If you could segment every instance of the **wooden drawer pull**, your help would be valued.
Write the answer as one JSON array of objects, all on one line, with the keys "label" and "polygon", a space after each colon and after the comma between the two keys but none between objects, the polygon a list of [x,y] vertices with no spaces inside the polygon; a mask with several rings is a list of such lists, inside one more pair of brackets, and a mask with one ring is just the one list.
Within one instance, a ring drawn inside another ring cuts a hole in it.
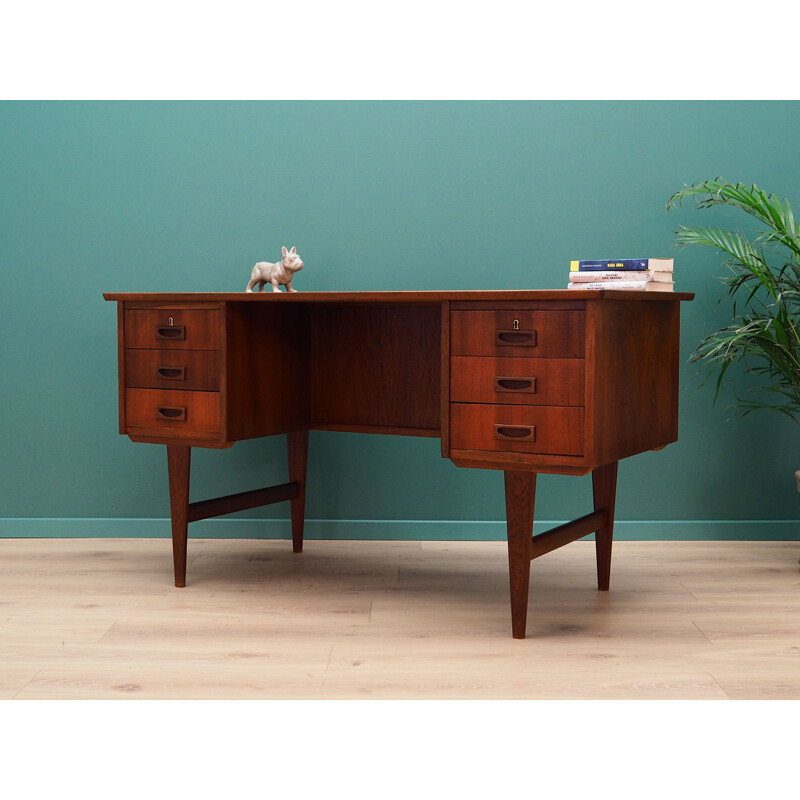
[{"label": "wooden drawer pull", "polygon": [[180,341],[185,340],[186,336],[186,326],[157,326],[155,330],[156,340]]},{"label": "wooden drawer pull", "polygon": [[184,366],[177,367],[163,366],[159,366],[157,369],[157,377],[161,379],[172,380],[186,380],[186,367]]},{"label": "wooden drawer pull", "polygon": [[502,440],[527,441],[533,441],[535,437],[535,426],[519,426],[495,425],[495,438]]},{"label": "wooden drawer pull", "polygon": [[166,419],[173,421],[186,421],[186,407],[173,407],[163,406],[157,408],[157,414],[159,418]]},{"label": "wooden drawer pull", "polygon": [[495,343],[501,345],[507,345],[528,346],[532,347],[536,346],[536,331],[502,330],[496,330],[496,336]]},{"label": "wooden drawer pull", "polygon": [[523,377],[503,377],[499,376],[495,378],[494,388],[496,392],[519,392],[536,393],[536,377],[527,378]]}]

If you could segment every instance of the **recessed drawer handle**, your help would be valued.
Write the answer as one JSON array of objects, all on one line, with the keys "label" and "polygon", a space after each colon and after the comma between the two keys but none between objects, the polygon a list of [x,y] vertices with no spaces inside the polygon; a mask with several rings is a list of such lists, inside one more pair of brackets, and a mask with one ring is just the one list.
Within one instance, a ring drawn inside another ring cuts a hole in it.
[{"label": "recessed drawer handle", "polygon": [[186,407],[157,407],[157,414],[159,418],[166,419],[173,421],[186,421]]},{"label": "recessed drawer handle", "polygon": [[186,366],[176,367],[159,366],[157,369],[157,374],[158,378],[170,380],[185,380],[186,376]]},{"label": "recessed drawer handle", "polygon": [[503,440],[528,441],[533,441],[535,436],[535,426],[517,426],[495,425],[495,437]]},{"label": "recessed drawer handle", "polygon": [[536,377],[527,378],[519,377],[501,377],[499,376],[495,378],[495,385],[494,387],[496,392],[521,392],[536,393]]},{"label": "recessed drawer handle", "polygon": [[508,330],[497,330],[495,343],[502,345],[536,346],[537,335],[535,330],[530,331]]},{"label": "recessed drawer handle", "polygon": [[156,338],[158,340],[168,340],[172,341],[185,340],[186,336],[186,326],[157,326],[155,330]]}]

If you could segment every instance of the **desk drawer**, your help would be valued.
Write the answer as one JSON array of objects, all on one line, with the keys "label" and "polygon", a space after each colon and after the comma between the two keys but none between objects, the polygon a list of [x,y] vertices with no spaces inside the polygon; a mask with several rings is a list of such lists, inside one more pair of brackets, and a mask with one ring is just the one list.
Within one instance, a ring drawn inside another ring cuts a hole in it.
[{"label": "desk drawer", "polygon": [[212,433],[220,431],[220,395],[216,392],[129,388],[125,392],[125,422],[128,427],[144,428],[203,433]]},{"label": "desk drawer", "polygon": [[124,347],[132,348],[215,350],[219,348],[219,311],[208,309],[126,309],[124,313]]},{"label": "desk drawer", "polygon": [[454,356],[451,360],[450,400],[454,402],[575,406],[584,405],[584,359],[569,359],[551,358],[547,359],[501,358]]},{"label": "desk drawer", "polygon": [[584,354],[585,311],[579,310],[533,311],[512,309],[489,311],[453,311],[451,315],[451,355],[514,357],[549,357],[582,358]]},{"label": "desk drawer", "polygon": [[584,451],[584,438],[583,433],[584,407],[468,404],[454,403],[450,407],[450,444],[453,450],[478,450],[563,455],[582,455]]},{"label": "desk drawer", "polygon": [[125,354],[125,379],[127,387],[217,391],[220,385],[219,366],[219,352],[211,350],[168,350],[146,349],[126,349]]}]

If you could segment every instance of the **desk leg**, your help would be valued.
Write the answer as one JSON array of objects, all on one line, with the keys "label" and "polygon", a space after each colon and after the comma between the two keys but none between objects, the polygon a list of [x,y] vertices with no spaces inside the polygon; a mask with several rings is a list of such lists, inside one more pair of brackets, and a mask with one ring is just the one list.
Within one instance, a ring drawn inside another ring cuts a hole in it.
[{"label": "desk leg", "polygon": [[297,483],[298,489],[296,498],[291,500],[291,509],[293,552],[301,553],[303,549],[305,494],[306,474],[307,470],[308,430],[290,431],[287,436],[289,467],[289,481]]},{"label": "desk leg", "polygon": [[598,590],[605,591],[609,590],[612,546],[618,462],[612,462],[596,469],[592,473],[594,507],[595,511],[606,510],[607,514],[607,525],[595,532]]},{"label": "desk leg", "polygon": [[536,472],[505,471],[505,490],[512,625],[512,638],[525,639],[530,576],[536,481]]},{"label": "desk leg", "polygon": [[185,587],[187,547],[189,491],[190,465],[191,447],[183,445],[167,445],[169,485],[171,513],[173,555],[175,587]]}]

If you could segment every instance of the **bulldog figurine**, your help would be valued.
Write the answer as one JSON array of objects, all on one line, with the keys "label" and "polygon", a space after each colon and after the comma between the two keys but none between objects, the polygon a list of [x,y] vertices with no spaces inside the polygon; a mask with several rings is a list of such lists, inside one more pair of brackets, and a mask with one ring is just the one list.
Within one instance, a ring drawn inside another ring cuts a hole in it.
[{"label": "bulldog figurine", "polygon": [[274,263],[268,262],[259,262],[254,265],[246,291],[251,293],[258,284],[258,291],[264,291],[264,284],[271,283],[273,292],[280,292],[279,285],[285,285],[289,293],[298,291],[292,287],[292,280],[296,272],[303,268],[303,262],[300,258],[294,245],[289,251],[284,245],[282,251],[282,260]]}]

